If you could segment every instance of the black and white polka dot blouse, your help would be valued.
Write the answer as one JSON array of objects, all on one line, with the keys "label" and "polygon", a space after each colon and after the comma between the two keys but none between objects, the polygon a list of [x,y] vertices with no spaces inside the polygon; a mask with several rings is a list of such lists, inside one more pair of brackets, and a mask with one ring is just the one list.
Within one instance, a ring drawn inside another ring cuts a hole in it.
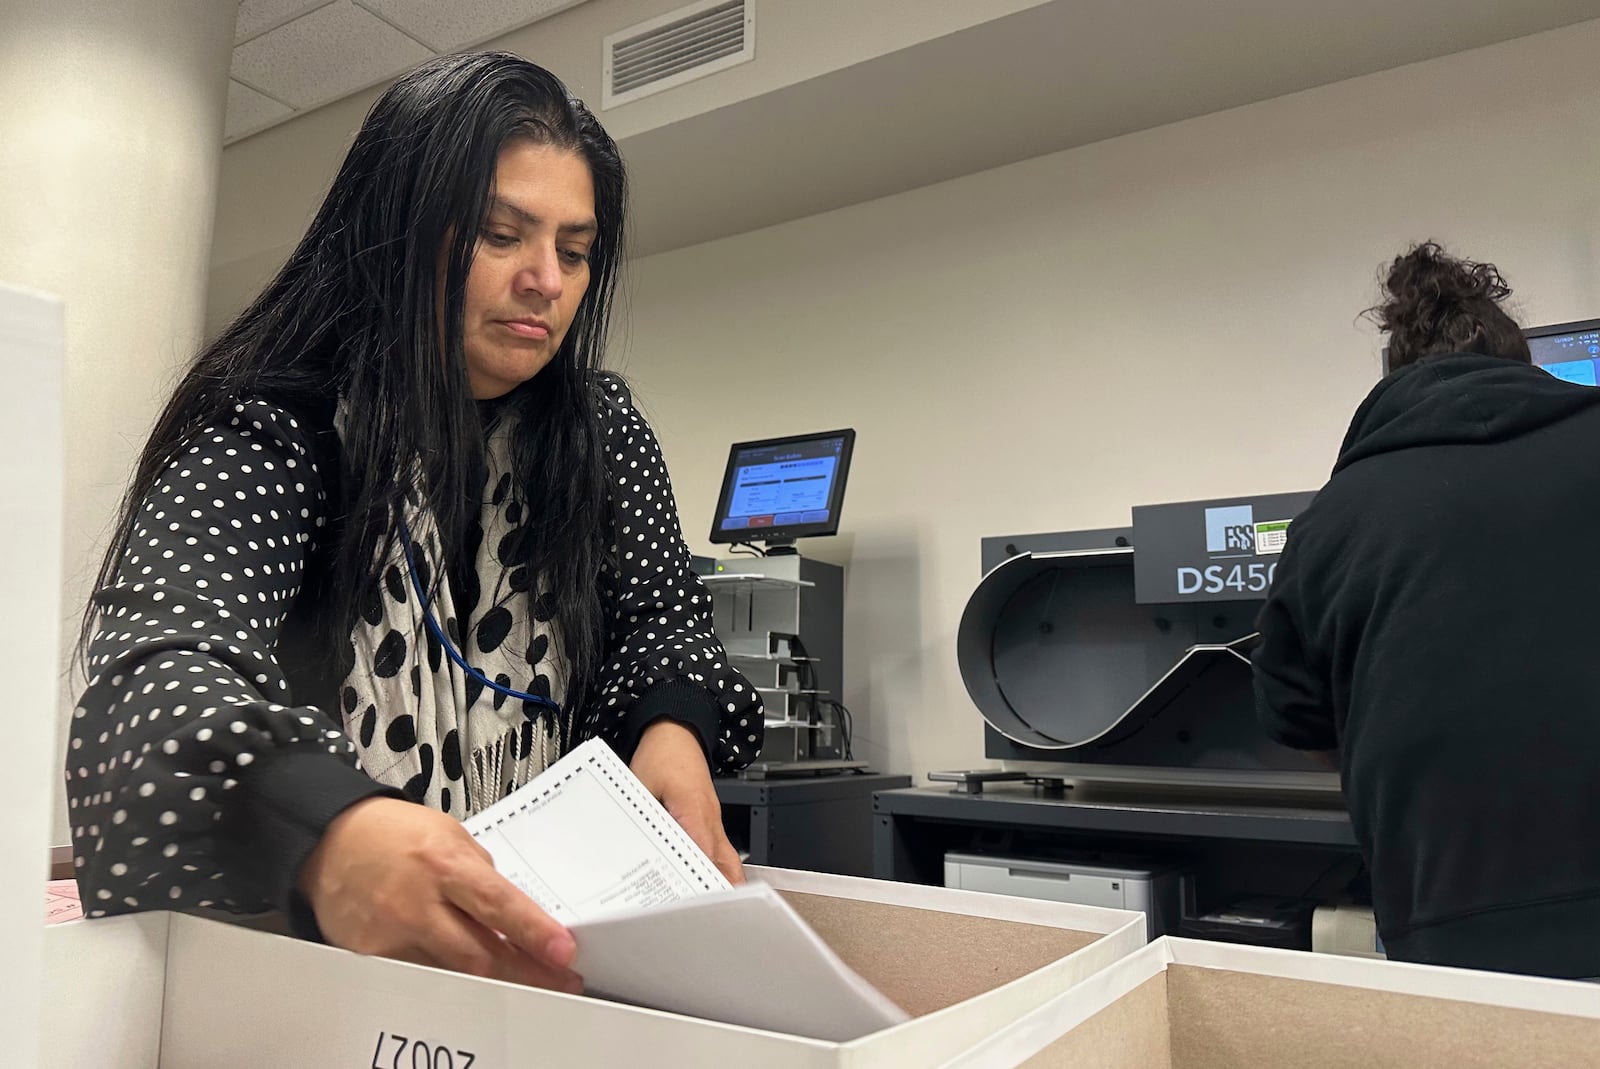
[{"label": "black and white polka dot blouse", "polygon": [[[166,468],[142,504],[113,582],[98,594],[99,623],[88,652],[90,681],[74,713],[66,772],[77,876],[88,916],[152,909],[305,910],[294,891],[296,873],[331,819],[358,799],[392,793],[362,773],[341,724],[337,681],[321,670],[317,591],[326,580],[332,467],[324,448],[332,427],[261,401],[245,401],[224,422],[203,432]],[[754,689],[729,664],[712,628],[709,594],[691,570],[660,448],[620,380],[607,376],[595,387],[608,447],[615,570],[600,578],[608,623],[602,672],[576,737],[602,736],[627,758],[645,725],[665,715],[697,730],[715,767],[729,771],[747,764],[761,748],[762,710]]]}]

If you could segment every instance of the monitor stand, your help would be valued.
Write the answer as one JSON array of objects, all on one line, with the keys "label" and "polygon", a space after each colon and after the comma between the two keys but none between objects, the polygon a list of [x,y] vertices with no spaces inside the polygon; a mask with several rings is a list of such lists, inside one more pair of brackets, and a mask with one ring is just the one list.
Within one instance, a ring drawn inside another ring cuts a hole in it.
[{"label": "monitor stand", "polygon": [[776,540],[763,543],[765,556],[795,556],[799,554],[794,540],[788,540]]}]

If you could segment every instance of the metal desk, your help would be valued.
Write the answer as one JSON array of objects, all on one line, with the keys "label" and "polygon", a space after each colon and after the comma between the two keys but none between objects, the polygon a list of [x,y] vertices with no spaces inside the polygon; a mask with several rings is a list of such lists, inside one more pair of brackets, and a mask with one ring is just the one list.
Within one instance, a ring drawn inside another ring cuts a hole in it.
[{"label": "metal desk", "polygon": [[870,877],[873,869],[873,797],[876,792],[910,786],[912,777],[902,775],[845,773],[807,778],[750,781],[718,777],[714,781],[728,835],[738,850],[748,850],[751,864]]},{"label": "metal desk", "polygon": [[1031,785],[990,784],[981,795],[960,794],[942,786],[880,791],[873,799],[873,875],[879,878],[931,884],[943,883],[943,856],[949,850],[1020,855],[1050,847],[1180,857],[1209,876],[1209,886],[1266,894],[1297,894],[1330,866],[1359,851],[1347,815],[1337,798],[1257,799],[1238,791],[1228,796],[1079,785],[1055,796]]}]

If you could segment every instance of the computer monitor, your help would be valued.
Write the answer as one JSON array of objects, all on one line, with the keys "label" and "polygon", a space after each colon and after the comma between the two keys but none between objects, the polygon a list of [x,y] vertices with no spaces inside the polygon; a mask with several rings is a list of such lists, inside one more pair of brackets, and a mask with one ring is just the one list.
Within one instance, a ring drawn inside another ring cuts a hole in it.
[{"label": "computer monitor", "polygon": [[1558,378],[1590,386],[1600,385],[1600,319],[1525,329],[1525,334],[1534,363]]},{"label": "computer monitor", "polygon": [[712,543],[747,543],[758,541],[782,547],[799,538],[837,534],[855,436],[854,429],[840,430],[733,444],[731,449],[710,537]]}]

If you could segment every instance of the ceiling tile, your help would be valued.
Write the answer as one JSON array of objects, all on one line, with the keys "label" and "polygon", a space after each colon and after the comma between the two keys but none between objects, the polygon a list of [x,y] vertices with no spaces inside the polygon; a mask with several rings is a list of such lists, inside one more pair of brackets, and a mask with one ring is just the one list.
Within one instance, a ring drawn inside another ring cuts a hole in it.
[{"label": "ceiling tile", "polygon": [[448,52],[479,43],[585,1],[581,0],[467,0],[463,2],[442,3],[437,0],[356,0],[363,6],[371,10],[439,52]]},{"label": "ceiling tile", "polygon": [[431,51],[349,0],[339,0],[234,48],[231,74],[240,80],[298,109],[318,106],[380,82],[431,57]]},{"label": "ceiling tile", "polygon": [[235,44],[241,42],[327,4],[334,0],[240,0],[236,21]]},{"label": "ceiling tile", "polygon": [[225,141],[230,141],[264,127],[293,114],[291,108],[236,81],[229,80],[225,129]]}]

